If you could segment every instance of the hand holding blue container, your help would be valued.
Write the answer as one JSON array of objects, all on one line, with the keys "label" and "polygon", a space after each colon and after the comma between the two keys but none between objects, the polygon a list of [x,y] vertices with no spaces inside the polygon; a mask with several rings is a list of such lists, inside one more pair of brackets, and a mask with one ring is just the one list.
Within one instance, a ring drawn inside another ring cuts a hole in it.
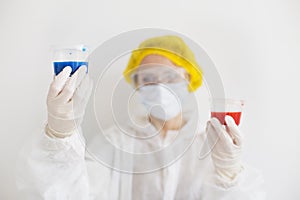
[{"label": "hand holding blue container", "polygon": [[79,46],[61,47],[57,47],[53,49],[53,59],[54,71],[55,75],[58,75],[65,67],[70,66],[72,69],[71,76],[76,72],[78,68],[85,65],[88,70],[88,50],[86,46],[82,45],[77,45]]}]

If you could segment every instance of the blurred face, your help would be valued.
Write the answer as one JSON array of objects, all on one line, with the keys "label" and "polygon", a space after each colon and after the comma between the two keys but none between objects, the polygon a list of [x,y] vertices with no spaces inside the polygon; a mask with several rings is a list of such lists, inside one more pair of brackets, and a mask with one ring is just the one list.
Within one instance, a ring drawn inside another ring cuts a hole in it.
[{"label": "blurred face", "polygon": [[132,79],[135,84],[135,87],[138,89],[141,100],[150,115],[152,119],[157,119],[165,121],[168,121],[175,118],[180,116],[181,111],[184,100],[188,95],[188,75],[184,68],[174,64],[168,59],[162,56],[158,55],[149,55],[144,58],[139,66],[132,75]]},{"label": "blurred face", "polygon": [[164,83],[176,83],[184,81],[189,79],[189,76],[187,72],[181,67],[177,66],[171,61],[163,56],[157,55],[147,55],[142,61],[139,68],[137,70],[134,74],[133,78],[136,86]]}]

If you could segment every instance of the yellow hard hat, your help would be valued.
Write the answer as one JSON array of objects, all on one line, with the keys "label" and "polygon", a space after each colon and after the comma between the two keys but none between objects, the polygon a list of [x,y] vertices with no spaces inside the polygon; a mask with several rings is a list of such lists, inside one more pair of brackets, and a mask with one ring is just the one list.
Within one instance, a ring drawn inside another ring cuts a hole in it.
[{"label": "yellow hard hat", "polygon": [[188,88],[190,92],[195,91],[202,83],[202,71],[197,63],[193,53],[190,49],[180,37],[171,35],[166,35],[168,36],[163,36],[151,38],[146,40],[140,44],[138,48],[132,51],[132,54],[128,63],[127,67],[124,71],[123,74],[127,82],[131,83],[131,75],[134,71],[134,70],[138,68],[142,60],[147,56],[153,54],[160,55],[165,57],[172,61],[176,66],[184,68],[186,70],[190,77],[189,87]]}]

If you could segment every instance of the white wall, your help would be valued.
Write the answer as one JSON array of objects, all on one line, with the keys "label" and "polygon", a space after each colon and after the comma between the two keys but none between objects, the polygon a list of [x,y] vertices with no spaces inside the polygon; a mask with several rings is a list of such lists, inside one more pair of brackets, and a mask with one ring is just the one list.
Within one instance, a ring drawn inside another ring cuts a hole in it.
[{"label": "white wall", "polygon": [[74,44],[83,43],[95,46],[121,32],[144,27],[166,28],[185,34],[200,44],[206,49],[208,54],[214,61],[223,79],[226,91],[229,96],[243,98],[247,100],[242,128],[247,138],[245,153],[245,158],[248,163],[262,170],[266,181],[266,188],[269,199],[277,200],[284,199],[300,199],[300,192],[298,188],[300,181],[299,142],[300,137],[299,118],[299,76],[300,28],[299,24],[300,16],[300,3],[295,0],[282,1],[278,0],[230,0],[226,1],[202,0],[189,1],[169,0],[161,1],[157,0],[147,1],[132,0],[122,1],[83,1],[74,0],[46,1],[30,0],[26,1],[2,0],[0,4],[0,37],[1,77],[0,81],[1,101],[0,108],[1,135],[0,152],[1,156],[0,173],[0,199],[16,199],[16,193],[14,183],[14,165],[17,153],[24,140],[31,134],[42,130],[46,117],[46,107],[45,102],[48,86],[52,77],[49,46],[55,44]]}]

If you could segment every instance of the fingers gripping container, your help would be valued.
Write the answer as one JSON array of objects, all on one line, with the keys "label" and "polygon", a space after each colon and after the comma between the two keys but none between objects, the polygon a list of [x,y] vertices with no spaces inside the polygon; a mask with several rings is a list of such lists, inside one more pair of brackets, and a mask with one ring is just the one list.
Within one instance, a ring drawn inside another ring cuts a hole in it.
[{"label": "fingers gripping container", "polygon": [[79,67],[85,65],[88,69],[88,48],[84,45],[76,45],[78,46],[60,47],[53,47],[53,61],[54,71],[55,75],[58,75],[65,67],[70,66],[72,69],[71,75],[72,75],[76,72]]}]

